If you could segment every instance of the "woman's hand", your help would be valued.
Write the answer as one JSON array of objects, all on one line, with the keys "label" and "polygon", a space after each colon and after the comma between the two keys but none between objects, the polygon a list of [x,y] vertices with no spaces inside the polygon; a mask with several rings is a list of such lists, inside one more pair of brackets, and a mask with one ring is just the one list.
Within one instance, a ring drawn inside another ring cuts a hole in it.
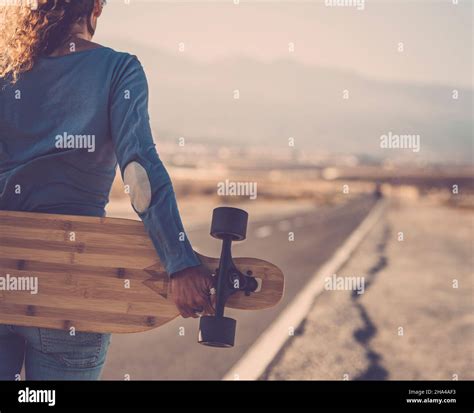
[{"label": "woman's hand", "polygon": [[213,278],[210,273],[203,265],[195,267],[191,267],[174,274],[171,279],[171,294],[176,305],[182,316],[185,318],[191,317],[196,318],[200,315],[210,315],[214,314],[213,304],[214,300]]}]

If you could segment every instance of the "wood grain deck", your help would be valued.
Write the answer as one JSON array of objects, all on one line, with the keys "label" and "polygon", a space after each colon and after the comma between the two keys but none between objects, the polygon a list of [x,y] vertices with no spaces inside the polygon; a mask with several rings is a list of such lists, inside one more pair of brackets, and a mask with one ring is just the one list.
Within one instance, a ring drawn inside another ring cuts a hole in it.
[{"label": "wood grain deck", "polygon": [[[36,277],[38,284],[38,293],[0,289],[0,323],[7,324],[65,329],[73,327],[78,331],[125,333],[143,331],[158,327],[176,318],[179,314],[168,293],[169,282],[168,277],[141,222],[132,220],[4,211],[0,211],[0,279],[24,277]],[[278,303],[283,295],[284,281],[282,272],[274,265],[265,261],[252,258],[235,258],[235,262],[239,270],[261,280],[261,290],[248,296],[239,291],[228,300],[227,307],[240,309],[255,310],[272,307]],[[212,271],[218,267],[218,259],[198,255],[203,263]]]}]

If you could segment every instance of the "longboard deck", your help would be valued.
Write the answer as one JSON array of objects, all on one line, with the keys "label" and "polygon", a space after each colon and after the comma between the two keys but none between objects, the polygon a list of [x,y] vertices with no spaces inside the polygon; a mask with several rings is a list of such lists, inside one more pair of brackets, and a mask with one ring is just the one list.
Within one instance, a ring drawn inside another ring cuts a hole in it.
[{"label": "longboard deck", "polygon": [[[63,329],[74,327],[77,331],[121,333],[139,332],[158,327],[176,318],[179,313],[168,293],[169,279],[141,222],[134,220],[22,212],[0,211],[0,324],[8,324]],[[280,269],[271,263],[253,258],[235,258],[234,262],[241,272],[257,278],[260,285],[259,290],[247,296],[242,292],[235,293],[227,302],[227,308],[254,310],[272,307],[280,301],[284,288],[284,277]],[[202,263],[213,272],[218,266],[219,260],[198,254]],[[37,293],[32,295],[35,279],[37,280]],[[18,282],[23,283],[21,291]]]}]

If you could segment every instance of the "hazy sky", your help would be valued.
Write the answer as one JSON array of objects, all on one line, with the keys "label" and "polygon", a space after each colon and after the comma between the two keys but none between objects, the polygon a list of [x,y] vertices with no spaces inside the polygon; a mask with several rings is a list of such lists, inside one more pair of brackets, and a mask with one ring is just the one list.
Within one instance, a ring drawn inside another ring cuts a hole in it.
[{"label": "hazy sky", "polygon": [[[145,45],[175,54],[182,53],[194,59],[205,62],[227,57],[245,56],[267,61],[282,58],[291,58],[306,64],[341,68],[358,72],[372,78],[400,81],[432,83],[472,87],[473,21],[473,0],[459,0],[457,5],[452,4],[457,0],[365,0],[362,11],[357,6],[363,0],[327,0],[354,3],[353,7],[327,7],[324,0],[248,1],[241,0],[239,5],[232,4],[234,0],[188,1],[166,0],[108,0],[95,40],[119,49],[126,47],[124,42]],[[180,42],[184,43],[184,52],[179,52]],[[398,51],[399,43],[403,43],[403,52]],[[294,44],[294,52],[289,51],[290,43]]]}]

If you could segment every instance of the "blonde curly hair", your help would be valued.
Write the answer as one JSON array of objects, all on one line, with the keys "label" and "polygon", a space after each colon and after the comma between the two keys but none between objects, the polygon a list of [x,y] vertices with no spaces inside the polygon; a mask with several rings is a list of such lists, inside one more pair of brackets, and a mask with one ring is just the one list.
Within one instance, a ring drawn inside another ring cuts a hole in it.
[{"label": "blonde curly hair", "polygon": [[91,14],[94,7],[94,0],[5,0],[0,8],[0,77],[8,79],[13,83],[17,81],[20,74],[32,69],[38,57],[42,55],[49,55],[66,42],[74,24]]}]

